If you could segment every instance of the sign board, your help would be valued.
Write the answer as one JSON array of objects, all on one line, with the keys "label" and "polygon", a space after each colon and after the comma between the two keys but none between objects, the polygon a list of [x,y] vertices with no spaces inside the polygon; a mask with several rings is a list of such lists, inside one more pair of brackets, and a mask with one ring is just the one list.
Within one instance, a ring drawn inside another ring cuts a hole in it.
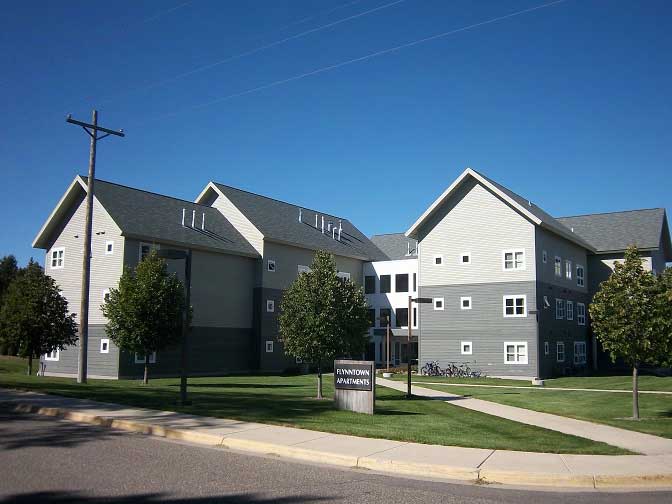
[{"label": "sign board", "polygon": [[375,406],[375,363],[371,361],[334,360],[334,385],[335,389],[334,398],[335,404],[338,409],[348,410],[362,413],[373,414]]}]

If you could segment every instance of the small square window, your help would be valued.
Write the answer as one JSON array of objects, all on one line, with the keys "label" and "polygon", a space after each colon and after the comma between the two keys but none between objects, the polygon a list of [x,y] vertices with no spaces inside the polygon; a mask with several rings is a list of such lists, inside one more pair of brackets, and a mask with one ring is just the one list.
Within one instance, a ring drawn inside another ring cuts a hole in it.
[{"label": "small square window", "polygon": [[109,339],[107,338],[101,338],[100,343],[100,353],[105,353],[105,354],[109,353]]},{"label": "small square window", "polygon": [[274,300],[267,300],[266,302],[266,306],[267,312],[273,312],[275,311],[274,307],[275,308]]},{"label": "small square window", "polygon": [[276,265],[274,260],[270,260],[270,258],[267,262],[267,271],[270,272],[275,272],[276,270]]},{"label": "small square window", "polygon": [[460,306],[461,310],[470,310],[472,307],[472,298],[470,297],[461,297],[460,300]]},{"label": "small square window", "polygon": [[442,297],[440,298],[434,298],[434,310],[444,310],[444,298]]},{"label": "small square window", "polygon": [[435,255],[434,258],[434,264],[437,265],[442,265],[443,263],[443,256],[441,255]]},{"label": "small square window", "polygon": [[265,342],[265,347],[266,353],[273,353],[274,349],[274,342],[271,340],[269,340]]},{"label": "small square window", "polygon": [[107,303],[109,301],[110,295],[110,289],[105,289],[103,292],[103,299],[104,303]]},{"label": "small square window", "polygon": [[469,252],[464,252],[460,254],[460,264],[471,264],[471,253]]},{"label": "small square window", "polygon": [[51,259],[50,263],[51,265],[51,269],[60,269],[64,267],[64,252],[66,248],[62,247],[52,249],[51,254]]},{"label": "small square window", "polygon": [[114,241],[106,241],[105,246],[105,255],[113,255],[114,251]]},{"label": "small square window", "polygon": [[[135,363],[138,364],[145,364],[145,355],[136,353],[135,356]],[[149,356],[149,364],[155,364],[157,355],[156,352],[152,352]]]},{"label": "small square window", "polygon": [[462,341],[461,344],[461,354],[464,355],[472,355],[473,351],[473,349],[472,342]]}]

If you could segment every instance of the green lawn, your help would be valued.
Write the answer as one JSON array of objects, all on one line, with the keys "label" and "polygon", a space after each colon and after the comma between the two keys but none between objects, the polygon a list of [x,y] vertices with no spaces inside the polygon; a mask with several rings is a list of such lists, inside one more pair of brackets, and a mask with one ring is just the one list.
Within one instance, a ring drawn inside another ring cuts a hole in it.
[{"label": "green lawn", "polygon": [[[150,408],[304,428],[338,433],[424,443],[486,448],[561,453],[602,454],[622,454],[627,452],[615,447],[462,409],[439,401],[416,399],[408,402],[401,393],[381,387],[377,388],[377,414],[372,416],[334,410],[330,400],[318,401],[312,398],[315,393],[315,376],[261,376],[194,378],[189,380],[189,392],[194,405],[180,408],[176,406],[179,388],[178,379],[152,379],[149,386],[143,386],[137,381],[113,381],[91,380],[86,385],[78,385],[73,379],[26,376],[24,362],[18,359],[0,357],[0,386],[34,390],[49,393]],[[330,397],[333,392],[332,380],[328,378],[325,382],[325,394]]]}]

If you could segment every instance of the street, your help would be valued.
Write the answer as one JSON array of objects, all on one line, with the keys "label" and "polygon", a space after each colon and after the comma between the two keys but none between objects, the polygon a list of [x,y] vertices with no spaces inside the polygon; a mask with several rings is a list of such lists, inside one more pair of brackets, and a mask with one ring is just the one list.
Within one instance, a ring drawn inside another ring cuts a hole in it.
[{"label": "street", "polygon": [[596,492],[544,492],[502,488],[494,485],[482,486],[407,479],[386,476],[369,472],[295,463],[275,458],[246,455],[225,450],[191,445],[34,415],[20,415],[0,411],[0,503],[75,503],[82,502],[105,503],[150,503],[159,502],[200,504],[208,502],[255,503],[333,502],[392,503],[536,503],[604,503],[615,504],[636,501],[640,504],[672,501],[672,493],[640,492],[636,494]]}]

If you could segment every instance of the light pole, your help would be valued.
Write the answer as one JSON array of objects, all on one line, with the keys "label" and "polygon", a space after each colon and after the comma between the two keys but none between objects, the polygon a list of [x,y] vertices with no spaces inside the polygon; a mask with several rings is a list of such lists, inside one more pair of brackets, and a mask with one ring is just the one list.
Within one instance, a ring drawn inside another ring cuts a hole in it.
[{"label": "light pole", "polygon": [[186,405],[190,404],[187,398],[188,351],[188,336],[190,328],[190,323],[189,319],[190,313],[191,281],[191,275],[192,253],[191,248],[187,251],[172,249],[159,249],[157,252],[158,256],[164,259],[185,260],[185,284],[186,296],[185,305],[183,311],[183,319],[181,345],[180,384],[180,399],[179,404]]},{"label": "light pole", "polygon": [[411,367],[412,363],[411,354],[412,354],[411,350],[412,346],[411,342],[412,336],[412,303],[414,302],[420,304],[433,302],[432,298],[413,298],[412,296],[408,296],[408,313],[407,317],[408,335],[407,368],[407,390],[406,399],[412,399],[411,384]]}]

